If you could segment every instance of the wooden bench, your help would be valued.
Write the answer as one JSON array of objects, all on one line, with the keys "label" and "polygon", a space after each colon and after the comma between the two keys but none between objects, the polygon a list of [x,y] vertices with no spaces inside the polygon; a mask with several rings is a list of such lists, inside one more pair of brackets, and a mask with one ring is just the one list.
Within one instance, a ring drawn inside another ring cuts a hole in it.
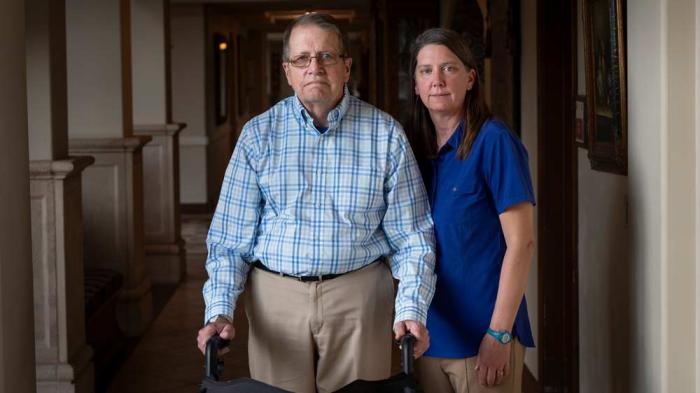
[{"label": "wooden bench", "polygon": [[95,381],[98,392],[104,390],[111,379],[118,363],[125,354],[127,342],[118,324],[116,311],[119,293],[123,283],[123,276],[115,271],[104,269],[84,269],[84,285],[86,325],[86,341],[93,349],[94,353],[93,357],[95,370]]}]

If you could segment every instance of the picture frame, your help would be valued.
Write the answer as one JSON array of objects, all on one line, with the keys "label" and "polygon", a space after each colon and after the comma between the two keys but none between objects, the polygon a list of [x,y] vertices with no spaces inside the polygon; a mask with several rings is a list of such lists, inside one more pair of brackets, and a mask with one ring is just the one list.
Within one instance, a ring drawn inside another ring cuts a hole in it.
[{"label": "picture frame", "polygon": [[627,175],[627,104],[624,6],[623,0],[583,0],[584,57],[586,68],[587,109],[588,155],[592,169],[623,175]]},{"label": "picture frame", "polygon": [[587,120],[586,103],[587,97],[584,95],[577,95],[575,102],[575,118],[574,133],[576,146],[584,149],[588,149],[588,133],[587,126],[588,122]]}]

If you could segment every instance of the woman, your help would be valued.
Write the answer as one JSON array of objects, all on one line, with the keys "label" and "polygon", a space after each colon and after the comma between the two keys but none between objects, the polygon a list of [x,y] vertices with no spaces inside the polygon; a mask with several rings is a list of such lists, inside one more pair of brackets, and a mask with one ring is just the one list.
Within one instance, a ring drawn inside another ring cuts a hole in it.
[{"label": "woman", "polygon": [[422,168],[431,204],[437,243],[437,289],[428,314],[427,326],[431,337],[431,346],[418,363],[418,377],[425,392],[521,392],[524,346],[534,347],[524,296],[534,246],[533,225],[534,198],[525,149],[519,140],[504,124],[493,119],[486,105],[477,73],[476,62],[465,41],[455,32],[443,29],[429,29],[417,38],[412,49],[415,100],[412,142]]}]

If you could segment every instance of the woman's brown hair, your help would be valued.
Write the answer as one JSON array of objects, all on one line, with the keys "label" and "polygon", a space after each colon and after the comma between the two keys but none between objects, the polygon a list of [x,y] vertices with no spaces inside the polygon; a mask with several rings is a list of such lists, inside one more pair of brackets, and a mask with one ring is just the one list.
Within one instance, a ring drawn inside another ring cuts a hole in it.
[{"label": "woman's brown hair", "polygon": [[[411,47],[411,60],[410,71],[413,76],[413,82],[415,88],[415,74],[417,63],[417,56],[421,49],[427,45],[440,45],[444,46],[455,54],[468,70],[473,70],[477,74],[471,89],[465,92],[465,96],[463,112],[464,129],[457,153],[460,159],[466,158],[478,133],[485,121],[491,117],[491,113],[485,101],[484,93],[480,84],[476,60],[464,38],[454,31],[441,28],[433,28],[425,31],[418,36]],[[436,131],[428,110],[413,88],[412,92],[414,103],[411,119],[411,129],[408,133],[413,149],[420,160],[434,158],[437,153]]]}]

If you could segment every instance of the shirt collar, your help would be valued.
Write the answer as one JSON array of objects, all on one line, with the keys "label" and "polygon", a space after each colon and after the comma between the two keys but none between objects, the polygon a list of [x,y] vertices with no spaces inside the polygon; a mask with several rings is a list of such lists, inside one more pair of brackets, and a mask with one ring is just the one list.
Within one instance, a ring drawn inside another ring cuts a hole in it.
[{"label": "shirt collar", "polygon": [[459,124],[454,132],[448,140],[441,150],[444,150],[448,145],[451,150],[457,150],[461,142],[464,126],[464,121],[462,120]]},{"label": "shirt collar", "polygon": [[[337,128],[340,122],[347,111],[349,106],[350,94],[346,84],[344,87],[343,96],[340,102],[327,114],[328,126],[327,133]],[[299,121],[303,124],[308,124],[315,128],[312,118],[301,102],[298,96],[295,94],[293,101],[293,108],[295,115],[297,115]]]}]

